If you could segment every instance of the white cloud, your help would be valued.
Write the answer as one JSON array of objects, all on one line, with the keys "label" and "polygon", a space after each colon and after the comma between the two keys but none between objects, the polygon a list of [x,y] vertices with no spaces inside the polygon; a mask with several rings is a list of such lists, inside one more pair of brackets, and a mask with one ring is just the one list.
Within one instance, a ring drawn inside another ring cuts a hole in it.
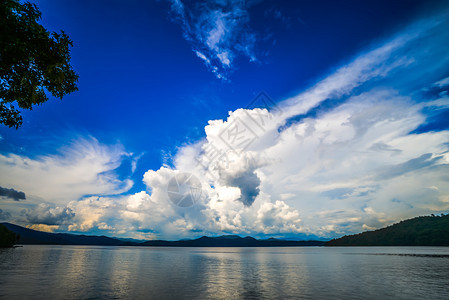
[{"label": "white cloud", "polygon": [[70,201],[67,206],[75,215],[73,222],[68,227],[68,231],[79,231],[84,232],[89,231],[95,228],[105,228],[106,223],[117,223],[112,221],[117,217],[117,211],[122,206],[120,198],[116,199],[108,197],[99,197],[93,196],[77,201]]},{"label": "white cloud", "polygon": [[[210,120],[205,128],[206,138],[194,144],[182,147],[174,158],[174,169],[164,167],[156,171],[149,170],[143,178],[149,192],[128,198],[128,211],[147,203],[147,209],[128,216],[143,227],[166,236],[190,236],[196,233],[232,233],[261,235],[295,235],[311,233],[324,236],[332,236],[380,227],[401,219],[431,212],[439,212],[449,209],[447,180],[449,131],[410,133],[427,121],[422,111],[427,103],[414,101],[413,92],[405,93],[396,88],[394,75],[403,74],[413,88],[420,89],[412,77],[406,77],[408,68],[418,66],[429,48],[421,49],[415,45],[423,39],[431,45],[437,42],[426,32],[438,26],[438,22],[429,22],[418,30],[409,30],[383,45],[360,56],[303,93],[280,104],[281,113],[274,114],[264,109],[240,109],[229,113],[227,120]],[[191,172],[202,181],[204,200],[192,208],[179,208],[170,203],[166,191],[167,182],[178,172]],[[309,112],[319,104],[328,99],[336,99],[341,103],[308,116]],[[210,37],[209,46],[215,46],[225,33],[219,27]],[[444,100],[429,99],[427,104],[442,107]],[[421,64],[421,72],[425,73],[426,67]],[[376,81],[382,81],[382,85],[376,86]]]},{"label": "white cloud", "polygon": [[256,57],[254,49],[256,42],[256,35],[249,29],[248,24],[250,18],[247,9],[248,4],[243,1],[210,1],[191,3],[186,4],[179,0],[170,0],[172,13],[175,15],[175,20],[181,23],[183,28],[184,38],[192,44],[192,49],[198,57],[202,59],[214,74],[219,78],[225,79],[228,72],[232,69],[234,59],[238,56],[244,56],[248,57],[250,61],[256,61]]},{"label": "white cloud", "polygon": [[361,55],[348,64],[338,69],[331,75],[321,81],[306,91],[296,96],[286,100],[282,104],[284,113],[282,117],[286,119],[296,115],[303,114],[327,99],[337,99],[349,94],[357,87],[370,80],[385,76],[390,72],[398,68],[406,66],[413,62],[413,58],[405,55],[398,57],[407,45],[418,37],[421,32],[429,29],[435,26],[434,21],[422,26],[419,30],[415,30],[402,34],[388,42],[366,53]]},{"label": "white cloud", "polygon": [[107,195],[124,193],[134,184],[130,179],[120,180],[114,171],[129,154],[124,151],[121,145],[108,146],[100,144],[95,138],[88,139],[79,139],[62,148],[55,154],[38,156],[33,158],[14,154],[0,155],[0,180],[4,185],[26,192],[28,198],[42,198],[46,201],[57,204],[65,204],[86,195],[98,194]]},{"label": "white cloud", "polygon": [[447,78],[444,78],[434,83],[436,84],[433,85],[440,87],[445,87],[449,85],[449,77],[445,77]]},{"label": "white cloud", "polygon": [[56,225],[60,225],[71,221],[75,215],[73,211],[69,208],[65,207],[53,207],[45,203],[40,203],[37,207],[24,211],[27,221],[33,224]]},{"label": "white cloud", "polygon": [[[449,192],[443,173],[449,171],[449,166],[444,158],[448,150],[449,132],[445,131],[417,134],[408,134],[426,120],[415,105],[386,91],[373,91],[354,97],[339,107],[316,118],[309,118],[291,126],[280,134],[278,142],[265,151],[267,157],[279,157],[281,162],[261,168],[266,178],[262,181],[260,189],[275,198],[280,198],[287,193],[297,195],[286,199],[287,203],[301,211],[304,224],[313,232],[319,232],[328,224],[332,224],[328,231],[336,232],[360,231],[363,224],[379,226],[405,218],[428,213],[434,210],[443,211],[449,208],[442,198]],[[368,205],[378,211],[378,216],[369,215],[362,209]],[[437,194],[426,187],[436,183],[436,187],[445,189]],[[345,211],[345,218],[338,217],[337,211]],[[380,144],[384,147],[372,147]]]},{"label": "white cloud", "polygon": [[195,51],[196,55],[200,58],[205,61],[206,64],[209,65],[211,64],[210,60],[202,53],[198,51]]},{"label": "white cloud", "polygon": [[139,238],[148,238],[163,237],[169,239],[174,239],[196,235],[206,234],[229,233],[265,234],[284,232],[301,232],[300,220],[297,211],[289,207],[282,201],[271,202],[268,195],[259,195],[259,202],[247,207],[239,200],[241,193],[239,188],[230,186],[219,186],[212,188],[205,182],[203,182],[203,192],[206,197],[195,206],[188,208],[178,207],[169,200],[167,192],[167,185],[170,179],[180,171],[163,167],[156,171],[149,170],[144,177],[144,182],[152,189],[149,193],[142,191],[128,196],[112,197],[91,197],[78,201],[69,202],[68,206],[75,215],[73,224],[68,227],[71,231],[91,231],[95,229],[106,230],[111,234]]},{"label": "white cloud", "polygon": [[[231,112],[226,120],[210,120],[205,127],[205,138],[193,144],[181,147],[173,159],[173,165],[147,171],[142,178],[148,189],[130,195],[104,196],[128,191],[131,182],[118,180],[113,171],[127,154],[120,147],[100,145],[96,140],[82,141],[58,154],[34,159],[15,155],[0,156],[0,166],[11,175],[1,175],[2,184],[43,198],[57,204],[56,215],[66,209],[73,215],[67,229],[74,231],[104,230],[111,234],[141,238],[159,238],[174,239],[208,234],[212,235],[230,233],[258,236],[299,236],[310,234],[328,237],[382,227],[396,221],[418,215],[443,212],[449,209],[449,188],[447,175],[449,170],[449,130],[415,133],[416,128],[427,122],[426,109],[441,109],[447,106],[446,98],[426,99],[416,91],[423,91],[422,74],[428,74],[428,67],[437,77],[449,59],[443,59],[432,65],[423,59],[439,49],[440,38],[434,34],[438,23],[431,22],[417,30],[408,30],[390,41],[360,56],[302,93],[281,103],[277,112],[264,109],[241,109]],[[217,61],[222,65],[232,64],[233,52],[224,46],[232,19],[223,10],[215,15],[204,5],[204,23],[188,23],[183,3],[174,0],[173,8],[183,19],[190,35],[195,33],[191,26],[207,26],[201,40],[207,48],[195,51],[197,55],[218,72]],[[179,208],[169,199],[168,184],[174,176],[185,172],[192,173],[202,183],[196,206]],[[328,107],[316,108],[326,101],[335,101]],[[90,194],[104,194],[100,196],[82,197]],[[49,181],[55,188],[47,189]]]},{"label": "white cloud", "polygon": [[[213,142],[218,135],[215,127],[224,128],[234,114],[243,117],[242,110],[231,113],[227,121],[212,122],[207,126],[208,138],[190,146],[182,147],[174,159],[174,168],[164,167],[146,172],[143,180],[149,189],[128,196],[110,197],[90,197],[77,201],[71,201],[67,206],[74,215],[69,230],[76,231],[103,230],[112,235],[140,238],[159,238],[174,239],[208,234],[212,235],[229,233],[258,236],[301,236],[305,234],[313,234],[327,237],[377,228],[401,219],[431,212],[437,213],[449,209],[449,191],[446,175],[449,170],[446,154],[448,150],[449,132],[445,131],[414,134],[408,133],[425,121],[418,104],[414,104],[409,97],[404,97],[390,90],[374,90],[352,97],[337,107],[321,114],[298,121],[261,144],[253,145],[259,150],[240,149],[227,152],[229,160],[219,160],[205,168],[194,160],[207,154],[207,144]],[[186,208],[176,206],[170,201],[167,191],[169,180],[177,174],[186,171],[194,173],[202,183],[202,198],[195,206]]]}]

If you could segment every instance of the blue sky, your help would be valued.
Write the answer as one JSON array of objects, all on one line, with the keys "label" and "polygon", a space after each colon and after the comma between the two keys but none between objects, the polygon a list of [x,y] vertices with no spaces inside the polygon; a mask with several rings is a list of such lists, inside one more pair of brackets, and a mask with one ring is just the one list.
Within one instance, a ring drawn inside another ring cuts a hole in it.
[{"label": "blue sky", "polygon": [[[447,177],[449,141],[447,88],[449,84],[447,20],[448,6],[444,1],[307,1],[300,2],[252,1],[211,1],[203,4],[190,1],[47,1],[35,1],[43,14],[42,24],[51,30],[63,30],[73,39],[72,64],[80,76],[78,91],[60,100],[54,99],[23,113],[24,125],[18,131],[0,126],[0,187],[26,193],[26,199],[15,199],[10,192],[2,192],[0,216],[3,220],[42,230],[81,232],[140,238],[179,238],[203,235],[232,234],[297,238],[307,235],[329,237],[381,227],[402,219],[423,214],[447,212],[449,208],[449,186]],[[200,196],[194,206],[177,207],[166,192],[171,179],[187,172],[200,180]],[[239,126],[253,134],[243,139],[252,141],[251,145],[223,142],[228,131]],[[271,98],[269,110],[246,109],[262,90]],[[203,164],[213,148],[227,154],[211,163]],[[256,120],[266,118],[261,127]]]}]

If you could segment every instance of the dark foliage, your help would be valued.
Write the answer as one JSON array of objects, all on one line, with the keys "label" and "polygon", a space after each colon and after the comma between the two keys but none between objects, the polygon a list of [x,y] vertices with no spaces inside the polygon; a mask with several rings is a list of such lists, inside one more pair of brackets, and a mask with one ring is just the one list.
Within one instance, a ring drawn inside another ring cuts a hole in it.
[{"label": "dark foliage", "polygon": [[19,110],[11,103],[16,102],[19,108],[32,110],[34,104],[38,105],[48,100],[47,91],[55,97],[62,98],[66,95],[77,90],[76,84],[78,76],[71,67],[69,46],[73,46],[72,42],[63,31],[59,33],[47,31],[43,26],[38,23],[41,17],[41,13],[35,4],[27,2],[22,4],[17,0],[1,0],[0,5],[0,122],[7,126],[17,128],[22,125],[22,118]]},{"label": "dark foliage", "polygon": [[401,222],[385,228],[373,231],[364,232],[359,234],[346,236],[326,242],[326,246],[449,246],[449,215],[433,216],[423,216],[410,219]]},{"label": "dark foliage", "polygon": [[19,237],[17,234],[9,230],[4,226],[1,223],[0,226],[0,247],[12,247],[18,241]]}]

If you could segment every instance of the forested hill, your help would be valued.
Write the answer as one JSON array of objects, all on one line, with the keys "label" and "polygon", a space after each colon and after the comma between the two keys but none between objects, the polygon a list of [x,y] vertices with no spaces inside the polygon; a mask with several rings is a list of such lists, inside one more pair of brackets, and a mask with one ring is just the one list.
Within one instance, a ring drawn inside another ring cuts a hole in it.
[{"label": "forested hill", "polygon": [[358,234],[346,236],[329,241],[324,245],[329,246],[449,246],[449,215],[433,216],[423,216],[410,219],[401,222],[378,230],[365,232]]}]

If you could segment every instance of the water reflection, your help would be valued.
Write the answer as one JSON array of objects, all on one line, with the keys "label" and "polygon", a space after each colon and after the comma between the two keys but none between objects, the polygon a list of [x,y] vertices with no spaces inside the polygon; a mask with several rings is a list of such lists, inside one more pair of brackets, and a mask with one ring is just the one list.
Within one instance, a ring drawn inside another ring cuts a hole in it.
[{"label": "water reflection", "polygon": [[238,298],[253,299],[290,298],[378,298],[403,299],[423,297],[437,299],[449,299],[449,248],[393,248],[306,248],[164,248],[71,246],[25,246],[21,248],[0,250],[0,298],[53,298],[76,299],[82,298],[149,299],[234,299]]}]

